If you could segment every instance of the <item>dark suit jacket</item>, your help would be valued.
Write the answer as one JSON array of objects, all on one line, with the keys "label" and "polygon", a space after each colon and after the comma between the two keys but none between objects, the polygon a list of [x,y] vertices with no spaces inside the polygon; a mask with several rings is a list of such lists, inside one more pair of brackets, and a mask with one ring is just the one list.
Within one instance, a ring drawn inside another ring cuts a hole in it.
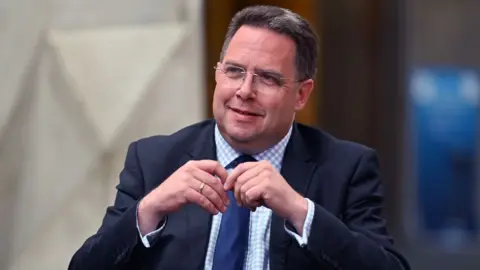
[{"label": "dark suit jacket", "polygon": [[[270,269],[323,269],[368,270],[382,269],[393,270],[410,268],[404,258],[392,249],[392,238],[387,234],[385,221],[381,216],[383,196],[376,155],[374,151],[364,146],[336,139],[321,131],[299,124],[294,124],[292,136],[287,146],[282,166],[281,173],[294,189],[315,203],[315,212],[307,247],[302,248],[284,229],[284,220],[273,214],[271,227],[270,248]],[[88,239],[72,258],[69,269],[203,269],[209,237],[212,215],[196,205],[187,205],[177,212],[169,215],[167,224],[151,248],[147,249],[142,244],[136,225],[136,208],[140,199],[160,184],[170,175],[189,160],[216,159],[214,136],[214,120],[209,120],[185,128],[169,136],[159,136],[142,139],[129,146],[124,168],[121,173],[114,205],[108,208],[101,227],[97,233]]]}]

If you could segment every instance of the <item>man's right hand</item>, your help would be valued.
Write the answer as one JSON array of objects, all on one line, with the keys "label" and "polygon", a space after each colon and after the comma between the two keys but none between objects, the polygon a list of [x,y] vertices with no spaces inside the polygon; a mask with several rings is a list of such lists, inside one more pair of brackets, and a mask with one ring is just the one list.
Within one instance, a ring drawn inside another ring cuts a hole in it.
[{"label": "man's right hand", "polygon": [[227,195],[224,190],[223,185],[227,177],[227,172],[219,162],[211,160],[201,160],[199,161],[190,161],[181,167],[176,171],[160,185],[143,198],[140,203],[138,209],[138,223],[141,234],[145,235],[155,230],[162,219],[167,215],[178,210],[184,205],[188,203],[194,203],[199,205],[211,213],[215,214],[226,211],[226,205],[230,203]]}]

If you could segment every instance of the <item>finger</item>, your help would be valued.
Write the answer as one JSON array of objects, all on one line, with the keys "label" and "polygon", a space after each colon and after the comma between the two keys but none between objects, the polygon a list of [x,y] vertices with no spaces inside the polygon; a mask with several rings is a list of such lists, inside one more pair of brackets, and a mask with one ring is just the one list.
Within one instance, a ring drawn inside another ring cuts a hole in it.
[{"label": "finger", "polygon": [[199,191],[199,193],[205,197],[214,205],[217,210],[223,213],[227,210],[226,205],[225,205],[220,197],[214,189],[212,189],[209,185],[205,185],[201,193]]},{"label": "finger", "polygon": [[244,184],[252,179],[256,177],[264,170],[264,166],[256,166],[247,170],[237,178],[234,184],[234,194],[237,201],[238,202],[240,202],[240,205],[243,205],[243,202],[241,198],[241,189]]},{"label": "finger", "polygon": [[[226,201],[223,200],[221,196],[212,186],[217,186],[217,189],[220,190],[220,193],[225,193],[221,186],[220,182],[213,176],[199,169],[195,169],[191,171],[192,178],[189,184],[191,188],[192,188],[207,198],[219,211],[224,212],[226,209]],[[201,191],[200,188],[204,185]]]},{"label": "finger", "polygon": [[204,196],[194,189],[190,188],[191,189],[188,189],[186,193],[186,197],[188,202],[195,203],[214,215],[218,214],[219,210],[211,203],[209,199]]},{"label": "finger", "polygon": [[224,184],[224,190],[228,190],[232,189],[237,178],[247,170],[248,170],[256,166],[258,166],[259,162],[246,162],[239,165],[234,169],[232,171],[228,176]]},{"label": "finger", "polygon": [[264,204],[263,199],[264,189],[263,185],[259,184],[254,186],[247,190],[244,194],[244,199],[247,205],[249,205],[253,207],[258,207]]},{"label": "finger", "polygon": [[224,183],[228,175],[227,171],[225,169],[218,161],[210,160],[199,160],[194,163],[196,167],[208,173],[216,176],[221,180],[222,184]]},{"label": "finger", "polygon": [[222,184],[225,183],[226,180],[228,176],[228,172],[227,171],[221,164],[217,162],[218,163],[216,167],[214,168],[214,172],[213,172],[215,176],[217,176],[220,180]]},{"label": "finger", "polygon": [[[229,201],[227,194],[223,188],[222,184],[217,178],[210,174],[202,170],[197,168],[198,169],[193,169],[191,172],[193,177],[199,181],[204,183],[210,187],[213,191],[217,193],[220,199],[221,203],[223,203],[223,205],[228,205]],[[221,209],[220,207],[219,210]]]},{"label": "finger", "polygon": [[259,201],[255,201],[257,202],[253,202],[245,206],[248,208],[249,208],[250,211],[255,212],[258,207],[262,206],[262,203]]},{"label": "finger", "polygon": [[259,206],[258,200],[251,200],[247,199],[246,193],[251,189],[254,187],[261,185],[263,179],[259,176],[253,178],[246,182],[238,188],[239,198],[242,205],[249,207],[255,207]]},{"label": "finger", "polygon": [[243,201],[241,197],[241,192],[243,185],[247,183],[257,176],[258,176],[262,169],[257,166],[258,167],[254,167],[249,170],[245,171],[244,173],[240,175],[234,183],[233,192],[234,190],[234,196],[239,206],[243,206]]},{"label": "finger", "polygon": [[235,182],[234,187],[237,183],[241,183],[242,184],[250,180],[251,179],[256,177],[266,169],[263,166],[259,165],[248,169],[238,176]]}]

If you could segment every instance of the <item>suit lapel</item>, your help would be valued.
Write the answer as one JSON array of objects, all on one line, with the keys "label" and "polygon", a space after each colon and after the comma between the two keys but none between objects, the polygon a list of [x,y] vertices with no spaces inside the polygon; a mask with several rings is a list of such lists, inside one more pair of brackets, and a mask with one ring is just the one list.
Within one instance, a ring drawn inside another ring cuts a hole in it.
[{"label": "suit lapel", "polygon": [[[294,126],[291,138],[287,146],[282,164],[281,174],[294,189],[302,195],[305,196],[311,179],[316,166],[314,162],[309,162],[310,156],[302,137],[294,123]],[[184,211],[187,237],[191,243],[195,243],[195,248],[184,250],[188,255],[188,265],[194,269],[203,269],[210,234],[212,215],[198,205],[191,204],[184,207]],[[200,127],[198,133],[192,134],[186,145],[187,152],[179,158],[179,167],[191,160],[201,160],[205,159],[216,160],[216,150],[214,138],[214,121],[212,120],[202,127]],[[286,232],[284,228],[284,220],[273,213],[271,222],[270,253],[270,264],[272,269],[283,269],[286,263],[286,254],[288,247],[292,242],[292,238]]]},{"label": "suit lapel", "polygon": [[[296,123],[294,126],[291,138],[286,148],[281,171],[282,175],[292,187],[295,190],[303,196],[305,196],[311,179],[316,166],[314,162],[309,162],[310,156],[302,137],[297,128]],[[292,243],[293,238],[286,233],[284,226],[284,220],[275,214],[272,214],[270,245],[270,264],[273,269],[283,269],[286,263],[286,254],[288,246]]]},{"label": "suit lapel", "polygon": [[[194,248],[188,248],[189,256],[188,265],[194,269],[199,269],[203,268],[205,258],[210,234],[212,215],[201,207],[195,204],[188,204],[184,208],[187,238],[190,243],[194,243]],[[205,127],[201,128],[198,133],[192,134],[192,138],[187,146],[187,151],[180,160],[181,166],[190,160],[203,160],[207,159],[212,160],[216,160],[216,149],[214,141],[214,122],[210,121]]]}]

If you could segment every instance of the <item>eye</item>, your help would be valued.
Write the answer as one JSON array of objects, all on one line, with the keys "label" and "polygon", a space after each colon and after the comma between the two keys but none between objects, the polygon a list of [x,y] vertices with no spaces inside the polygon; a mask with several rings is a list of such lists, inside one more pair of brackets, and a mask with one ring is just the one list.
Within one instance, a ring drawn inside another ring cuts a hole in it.
[{"label": "eye", "polygon": [[238,67],[232,66],[227,66],[225,69],[225,74],[230,78],[239,78],[243,77],[244,71],[243,69]]},{"label": "eye", "polygon": [[270,86],[281,86],[282,84],[282,83],[281,79],[275,76],[270,74],[265,73],[260,75],[263,84]]}]

